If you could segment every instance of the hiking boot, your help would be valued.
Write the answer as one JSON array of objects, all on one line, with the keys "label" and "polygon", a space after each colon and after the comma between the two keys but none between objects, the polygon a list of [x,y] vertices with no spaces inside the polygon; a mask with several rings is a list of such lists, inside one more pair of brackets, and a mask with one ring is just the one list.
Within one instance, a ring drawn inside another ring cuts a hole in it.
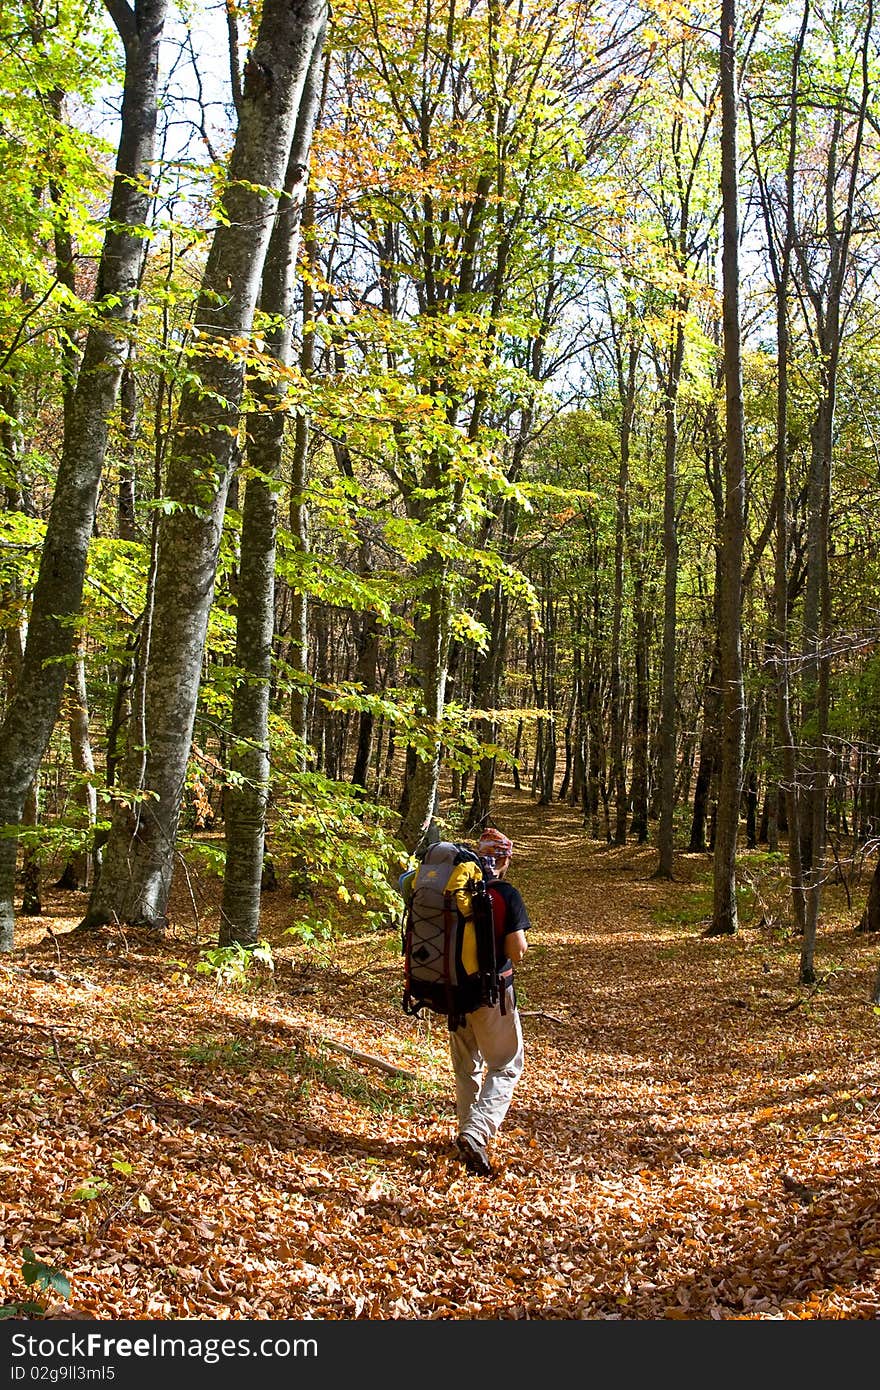
[{"label": "hiking boot", "polygon": [[458,1154],[465,1166],[470,1171],[485,1177],[492,1176],[493,1170],[485,1147],[468,1135],[460,1134],[456,1137],[455,1143]]}]

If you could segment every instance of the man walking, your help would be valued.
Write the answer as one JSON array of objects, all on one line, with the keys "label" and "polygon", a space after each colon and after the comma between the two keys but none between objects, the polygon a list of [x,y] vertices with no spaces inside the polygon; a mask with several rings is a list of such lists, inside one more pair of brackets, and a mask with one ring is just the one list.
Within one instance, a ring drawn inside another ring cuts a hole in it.
[{"label": "man walking", "polygon": [[487,1177],[493,1172],[486,1144],[495,1136],[507,1113],[524,1064],[522,1032],[512,980],[512,968],[520,963],[527,949],[526,932],[531,926],[520,891],[505,881],[513,856],[513,842],[494,827],[485,829],[476,850],[482,862],[492,903],[497,955],[501,968],[511,970],[504,1005],[484,1006],[467,1013],[462,1024],[450,1032],[450,1047],[455,1076],[456,1104],[459,1130],[456,1140],[457,1153],[468,1170]]}]

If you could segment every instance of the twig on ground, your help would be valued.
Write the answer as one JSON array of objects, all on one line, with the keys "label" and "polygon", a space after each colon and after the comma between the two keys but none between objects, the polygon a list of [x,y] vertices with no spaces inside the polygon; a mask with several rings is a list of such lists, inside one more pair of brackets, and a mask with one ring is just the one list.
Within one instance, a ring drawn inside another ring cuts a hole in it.
[{"label": "twig on ground", "polygon": [[56,1061],[60,1069],[74,1087],[77,1092],[81,1094],[83,1093],[82,1087],[67,1066],[61,1056],[56,1035],[53,1029],[49,1028],[47,1031],[49,1032]]},{"label": "twig on ground", "polygon": [[45,924],[46,931],[53,943],[55,950],[58,963],[61,964],[61,952],[58,937],[48,920]]},{"label": "twig on ground", "polygon": [[392,1075],[416,1081],[420,1079],[417,1074],[409,1070],[397,1066],[378,1056],[360,1051],[336,1040],[319,1034],[311,1034],[312,1040],[318,1044],[343,1053],[362,1063],[374,1066]]},{"label": "twig on ground", "polygon": [[123,951],[127,958],[130,954],[130,950],[127,935],[123,926],[119,921],[118,917],[114,912],[114,919],[112,924],[120,940]]},{"label": "twig on ground", "polygon": [[569,1020],[561,1018],[548,1012],[540,1010],[519,1010],[521,1017],[536,1017],[545,1019],[562,1024],[567,1024]]},{"label": "twig on ground", "polygon": [[142,1101],[138,1102],[134,1102],[119,1109],[108,1116],[103,1116],[101,1121],[103,1125],[109,1124],[120,1118],[122,1115],[135,1110],[149,1108],[152,1103],[151,1101]]}]

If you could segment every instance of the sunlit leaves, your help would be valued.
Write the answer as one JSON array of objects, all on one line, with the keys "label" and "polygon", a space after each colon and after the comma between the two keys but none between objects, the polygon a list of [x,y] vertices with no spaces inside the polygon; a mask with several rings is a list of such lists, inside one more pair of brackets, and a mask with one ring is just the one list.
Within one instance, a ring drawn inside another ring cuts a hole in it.
[{"label": "sunlit leaves", "polygon": [[[90,4],[84,7],[59,6],[51,13],[17,3],[4,6],[0,18],[0,55],[3,73],[3,120],[0,129],[0,343],[4,355],[12,348],[30,361],[42,346],[41,333],[54,334],[64,323],[64,315],[80,308],[67,289],[56,281],[54,235],[58,229],[75,238],[84,255],[96,249],[98,232],[94,204],[109,192],[108,150],[94,135],[78,129],[65,112],[64,101],[88,100],[100,82],[118,73],[118,58],[114,55],[109,22],[102,7]],[[0,372],[9,368],[9,361],[2,362]]]}]

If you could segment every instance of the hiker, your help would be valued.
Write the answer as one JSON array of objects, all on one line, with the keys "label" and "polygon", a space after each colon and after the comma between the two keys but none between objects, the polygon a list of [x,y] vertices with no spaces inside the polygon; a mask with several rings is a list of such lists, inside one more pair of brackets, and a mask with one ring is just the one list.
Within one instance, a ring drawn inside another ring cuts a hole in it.
[{"label": "hiker", "polygon": [[459,1131],[455,1143],[461,1160],[470,1171],[486,1176],[493,1174],[486,1143],[496,1134],[507,1113],[524,1064],[523,1042],[511,968],[519,964],[527,949],[526,933],[531,924],[520,892],[505,880],[513,855],[513,842],[494,827],[483,830],[476,850],[489,885],[499,965],[510,970],[505,1000],[491,1007],[481,1007],[465,1015],[463,1024],[450,1031],[450,1046],[455,1078]]}]

